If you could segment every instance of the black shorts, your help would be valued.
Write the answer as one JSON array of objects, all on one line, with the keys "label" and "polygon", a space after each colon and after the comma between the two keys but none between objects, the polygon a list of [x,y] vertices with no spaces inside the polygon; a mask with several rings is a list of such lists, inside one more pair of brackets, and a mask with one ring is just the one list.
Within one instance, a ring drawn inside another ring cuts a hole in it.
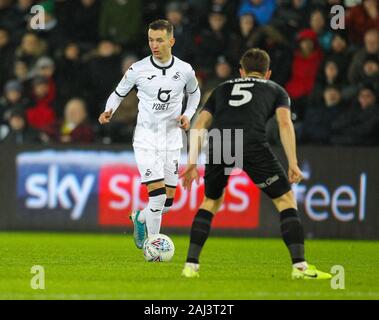
[{"label": "black shorts", "polygon": [[[251,151],[244,152],[243,161],[243,169],[255,184],[259,188],[271,198],[274,199],[279,197],[291,190],[291,187],[286,174],[283,168],[271,149],[268,144],[256,145]],[[228,182],[229,175],[225,173],[225,168],[230,168],[235,165],[217,164],[212,163],[212,152],[210,152],[209,157],[210,161],[205,167],[205,174],[204,178],[205,190],[205,196],[211,199],[216,199],[220,198]]]}]

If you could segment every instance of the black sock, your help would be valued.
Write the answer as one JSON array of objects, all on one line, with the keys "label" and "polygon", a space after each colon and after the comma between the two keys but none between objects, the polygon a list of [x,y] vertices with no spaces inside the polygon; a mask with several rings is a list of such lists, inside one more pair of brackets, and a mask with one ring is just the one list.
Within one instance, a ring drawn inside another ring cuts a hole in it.
[{"label": "black sock", "polygon": [[166,198],[166,200],[164,206],[169,208],[170,207],[173,205],[173,198]]},{"label": "black sock", "polygon": [[296,209],[290,208],[280,212],[280,226],[283,239],[290,253],[293,264],[305,261],[304,254],[304,237],[303,228],[298,214]]},{"label": "black sock", "polygon": [[208,237],[210,232],[211,227],[211,223],[214,215],[210,212],[203,209],[199,209],[193,221],[190,236],[190,244],[186,261],[190,263],[199,263],[199,256],[204,244]]},{"label": "black sock", "polygon": [[175,199],[171,198],[166,198],[166,199],[162,213],[162,214],[166,214],[171,208],[173,204],[173,200]]}]

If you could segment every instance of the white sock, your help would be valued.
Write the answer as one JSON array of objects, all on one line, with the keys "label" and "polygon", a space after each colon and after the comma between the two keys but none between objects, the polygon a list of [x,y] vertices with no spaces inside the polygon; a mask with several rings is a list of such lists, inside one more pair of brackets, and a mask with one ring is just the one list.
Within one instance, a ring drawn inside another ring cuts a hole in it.
[{"label": "white sock", "polygon": [[143,210],[141,210],[137,220],[142,223],[145,223],[146,221],[146,212],[143,208]]},{"label": "white sock", "polygon": [[293,264],[293,268],[294,267],[302,271],[304,271],[308,269],[308,265],[306,261],[302,261],[304,262],[301,262]]},{"label": "white sock", "polygon": [[143,223],[143,219],[145,220],[147,229],[148,236],[160,233],[160,231],[162,216],[162,212],[166,198],[165,188],[161,188],[153,191],[149,193],[149,201],[148,205],[140,214],[139,221]]},{"label": "white sock", "polygon": [[160,212],[151,212],[147,214],[146,221],[147,232],[148,236],[155,235],[160,233],[161,222],[162,218],[162,210],[158,211]]},{"label": "white sock", "polygon": [[[141,210],[141,211],[138,217],[138,221],[142,223],[145,223],[146,221],[146,215],[147,211],[145,210]],[[162,211],[162,214],[164,214],[168,212],[171,208],[171,204],[170,206],[166,206],[168,200],[171,200],[167,198],[166,197],[165,205]],[[172,199],[171,202],[172,204]]]}]

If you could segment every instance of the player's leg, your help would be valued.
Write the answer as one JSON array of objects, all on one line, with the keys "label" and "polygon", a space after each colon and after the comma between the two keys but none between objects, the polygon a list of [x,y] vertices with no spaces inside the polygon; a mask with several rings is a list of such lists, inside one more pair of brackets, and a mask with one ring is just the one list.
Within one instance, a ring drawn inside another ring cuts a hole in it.
[{"label": "player's leg", "polygon": [[164,170],[165,181],[166,193],[167,198],[166,199],[163,211],[163,214],[167,213],[170,209],[172,207],[175,195],[179,177],[179,173],[180,149],[174,150],[166,151],[165,157]]},{"label": "player's leg", "polygon": [[293,264],[305,263],[304,252],[304,238],[302,225],[298,216],[296,203],[291,187],[284,170],[268,146],[262,146],[254,153],[258,156],[245,157],[244,168],[245,171],[253,181],[264,193],[270,197],[280,214],[281,230],[283,239],[289,251]]},{"label": "player's leg", "polygon": [[292,190],[291,190],[276,198],[272,199],[273,202],[280,214],[280,227],[283,239],[289,251],[293,265],[292,274],[292,279],[313,279],[322,280],[330,279],[331,275],[316,269],[316,267],[307,263],[304,256],[304,234],[302,224],[298,213],[295,196]]},{"label": "player's leg", "polygon": [[132,213],[132,220],[134,224],[134,239],[137,247],[142,249],[143,242],[147,235],[157,234],[160,231],[161,217],[162,212],[166,198],[166,190],[164,180],[163,164],[160,160],[159,155],[156,151],[144,149],[136,148],[134,150],[137,166],[141,176],[141,183],[146,185],[149,193],[149,201],[147,207],[142,210],[137,210]]},{"label": "player's leg", "polygon": [[293,266],[306,269],[307,265],[304,254],[304,233],[302,224],[298,212],[295,198],[293,193],[291,190],[283,191],[283,195],[277,197],[273,190],[276,186],[272,185],[266,192],[271,197],[274,204],[279,213],[280,221],[280,228],[283,240],[287,247],[290,255]]},{"label": "player's leg", "polygon": [[161,181],[149,183],[147,185],[148,192],[149,196],[149,200],[148,205],[145,209],[142,210],[141,215],[141,219],[145,218],[147,231],[147,235],[150,236],[155,234],[159,234],[161,225],[162,216],[162,212],[165,204],[166,198],[166,190],[163,179]]},{"label": "player's leg", "polygon": [[[299,216],[295,197],[291,189],[291,186],[284,170],[269,147],[262,147],[256,154],[260,157],[246,157],[244,170],[259,188],[270,197],[279,213],[280,221],[280,228],[283,240],[287,246],[292,262],[294,268],[301,271],[308,270],[308,265],[305,259],[304,252],[304,236],[303,227]],[[328,278],[330,275],[320,272],[318,278]]]},{"label": "player's leg", "polygon": [[185,266],[183,270],[182,275],[186,277],[199,277],[199,259],[202,248],[203,248],[211,230],[211,224],[214,216],[221,206],[224,200],[224,190],[229,176],[225,175],[223,165],[215,165],[211,164],[206,166],[204,179],[205,191],[205,197],[199,209],[194,218],[191,229],[190,236],[190,243]]},{"label": "player's leg", "polygon": [[217,199],[212,199],[205,196],[203,201],[197,213],[194,218],[191,229],[190,236],[190,243],[187,255],[186,263],[182,272],[182,275],[189,278],[199,277],[199,268],[200,270],[199,257],[201,252],[209,235],[211,228],[211,224],[214,216],[222,205],[224,198],[224,192],[222,196]]},{"label": "player's leg", "polygon": [[212,199],[206,196],[205,196],[203,201],[197,213],[194,218],[191,229],[190,236],[190,245],[188,250],[187,259],[187,263],[199,263],[199,257],[202,249],[209,235],[211,229],[211,225],[213,218],[221,206],[224,200],[224,192],[220,197],[216,199]]},{"label": "player's leg", "polygon": [[170,186],[166,184],[165,186],[166,188],[166,199],[162,213],[164,214],[168,212],[171,208],[173,204],[174,199],[176,191],[176,186]]}]

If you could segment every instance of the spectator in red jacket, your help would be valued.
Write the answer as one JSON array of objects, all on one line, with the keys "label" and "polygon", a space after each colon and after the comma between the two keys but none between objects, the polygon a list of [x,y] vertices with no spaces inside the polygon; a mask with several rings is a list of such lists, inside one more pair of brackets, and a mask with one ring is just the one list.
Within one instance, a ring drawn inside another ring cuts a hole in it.
[{"label": "spectator in red jacket", "polygon": [[47,133],[43,137],[44,142],[73,143],[90,143],[94,141],[94,133],[91,126],[87,121],[87,117],[86,104],[82,99],[77,98],[73,98],[67,102],[64,112],[64,117],[63,121],[58,121],[51,126],[45,132]]},{"label": "spectator in red jacket", "polygon": [[363,38],[365,33],[370,29],[379,29],[379,4],[378,0],[363,0],[361,4],[356,6],[352,8],[347,12],[346,21],[346,28],[349,32],[350,38],[353,42],[359,45],[363,44]]},{"label": "spectator in red jacket", "polygon": [[35,102],[34,106],[30,107],[26,110],[27,121],[30,126],[34,128],[42,130],[52,124],[55,120],[55,112],[53,108],[53,102],[55,97],[54,92],[49,91],[49,81],[46,77],[38,76],[32,81],[32,94]]},{"label": "spectator in red jacket", "polygon": [[298,118],[302,119],[304,113],[304,109],[307,103],[307,97],[309,96],[313,89],[320,64],[323,58],[323,54],[319,46],[316,33],[309,29],[305,29],[299,33],[297,38],[299,46],[295,51],[294,57],[292,63],[292,71],[290,79],[285,86],[288,92],[293,101],[293,109]]}]

